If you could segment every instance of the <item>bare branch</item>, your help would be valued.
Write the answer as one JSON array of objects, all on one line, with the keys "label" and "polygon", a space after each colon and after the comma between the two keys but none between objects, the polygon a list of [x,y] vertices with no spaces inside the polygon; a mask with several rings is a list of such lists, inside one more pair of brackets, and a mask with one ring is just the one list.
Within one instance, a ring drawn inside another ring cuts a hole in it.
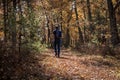
[{"label": "bare branch", "polygon": [[115,5],[114,9],[116,12],[116,10],[120,5],[120,0],[118,0],[116,5]]}]

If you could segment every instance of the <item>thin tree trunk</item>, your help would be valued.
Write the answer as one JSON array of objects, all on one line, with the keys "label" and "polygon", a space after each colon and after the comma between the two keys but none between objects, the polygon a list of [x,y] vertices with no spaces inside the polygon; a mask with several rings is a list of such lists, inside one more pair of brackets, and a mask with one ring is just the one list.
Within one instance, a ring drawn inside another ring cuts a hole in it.
[{"label": "thin tree trunk", "polygon": [[92,20],[92,16],[91,11],[90,0],[87,0],[87,4],[88,16],[89,25],[90,29],[89,27],[91,33],[93,33],[94,27],[93,29]]},{"label": "thin tree trunk", "polygon": [[70,32],[69,27],[69,23],[67,23],[67,27],[66,34],[66,41],[65,39],[66,43],[65,41],[65,47],[68,47],[70,44]]},{"label": "thin tree trunk", "polygon": [[66,32],[66,36],[65,45],[67,48],[70,44],[70,32],[69,27],[69,23],[72,17],[72,16],[73,6],[68,14],[67,27]]},{"label": "thin tree trunk", "polygon": [[16,46],[16,3],[17,5],[16,0],[13,0],[13,13],[12,11],[13,15],[13,23],[11,24],[13,24],[12,28],[13,26],[12,31],[12,41],[13,53],[15,52]]},{"label": "thin tree trunk", "polygon": [[61,0],[61,4],[60,15],[60,21],[61,31],[63,31],[62,24],[63,19],[62,16],[63,16],[62,11],[62,6],[63,0]]},{"label": "thin tree trunk", "polygon": [[6,31],[8,30],[6,30],[7,26],[7,4],[6,6],[7,1],[6,0],[2,0],[3,4],[4,16],[4,40],[6,43],[7,39],[6,40],[7,36],[6,37],[7,33]]},{"label": "thin tree trunk", "polygon": [[62,9],[60,12],[60,23],[61,31],[63,31],[62,26],[62,19],[63,21],[62,16]]},{"label": "thin tree trunk", "polygon": [[[86,24],[84,22],[84,44],[87,40],[86,33]],[[85,22],[86,18],[85,8],[83,6],[82,10],[83,10],[84,17],[85,21],[84,19]]]},{"label": "thin tree trunk", "polygon": [[50,42],[50,33],[49,20],[46,12],[45,10],[46,21],[46,25],[48,26],[46,26],[48,30],[48,35],[47,33],[48,38],[48,42],[47,40],[48,46]]},{"label": "thin tree trunk", "polygon": [[107,0],[108,8],[110,21],[110,26],[111,38],[111,42],[113,46],[118,45],[116,44],[120,43],[118,33],[117,24],[116,26],[116,22],[115,9],[114,11],[112,0]]},{"label": "thin tree trunk", "polygon": [[76,16],[77,28],[78,26],[79,38],[80,44],[83,43],[84,43],[82,32],[79,24],[78,12],[77,11],[76,0],[74,0],[74,5],[75,7],[74,8]]},{"label": "thin tree trunk", "polygon": [[41,2],[44,10],[45,10],[44,14],[45,13],[46,20],[46,24],[48,29],[47,33],[48,31],[47,38],[48,39],[47,42],[48,46],[50,42],[50,30],[49,23],[49,19],[46,11],[43,3],[43,0],[41,0]]},{"label": "thin tree trunk", "polygon": [[[18,26],[20,27],[19,30],[20,28],[19,33],[19,54],[21,51],[21,41],[22,31],[21,33],[23,26],[23,22],[19,22],[22,23]],[[18,0],[18,7],[20,11],[19,15],[21,16],[19,16],[21,21],[22,21],[23,17],[23,15],[21,5],[21,0]]]}]

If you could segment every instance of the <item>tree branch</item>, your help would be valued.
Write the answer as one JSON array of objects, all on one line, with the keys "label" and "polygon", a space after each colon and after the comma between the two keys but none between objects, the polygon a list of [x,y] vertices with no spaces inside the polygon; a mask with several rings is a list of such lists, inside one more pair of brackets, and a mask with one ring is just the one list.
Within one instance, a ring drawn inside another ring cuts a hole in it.
[{"label": "tree branch", "polygon": [[115,6],[114,8],[115,12],[116,10],[120,5],[120,0],[119,0]]}]

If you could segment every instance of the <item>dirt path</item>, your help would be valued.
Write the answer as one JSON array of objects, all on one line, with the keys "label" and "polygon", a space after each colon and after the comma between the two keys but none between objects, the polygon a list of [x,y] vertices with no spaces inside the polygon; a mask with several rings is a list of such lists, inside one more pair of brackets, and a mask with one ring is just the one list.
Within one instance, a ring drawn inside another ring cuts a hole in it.
[{"label": "dirt path", "polygon": [[[113,58],[103,58],[102,56],[92,55],[85,55],[75,52],[67,50],[65,50],[61,52],[61,56],[60,58],[56,58],[54,55],[54,52],[52,50],[48,50],[46,51],[41,53],[31,55],[31,56],[25,58],[23,61],[22,65],[19,66],[17,70],[18,71],[20,75],[22,74],[22,76],[20,78],[20,80],[120,80],[120,77],[118,77],[118,73],[115,71],[119,69],[120,63],[120,61],[117,60]],[[34,55],[34,57],[32,56]]]},{"label": "dirt path", "polygon": [[[67,51],[62,51],[61,56],[60,58],[56,58],[54,55],[54,52],[50,50],[49,50],[42,54],[42,55],[46,57],[42,60],[39,60],[39,64],[42,66],[40,67],[44,67],[44,74],[50,78],[48,79],[55,80],[118,80],[116,76],[116,73],[114,69],[115,68],[115,64],[116,64],[118,63],[111,59],[104,59],[104,58],[100,56],[90,55],[84,55],[80,56],[79,54],[79,56],[75,54],[72,54],[75,52]],[[37,56],[38,58],[40,57],[38,56]]]}]

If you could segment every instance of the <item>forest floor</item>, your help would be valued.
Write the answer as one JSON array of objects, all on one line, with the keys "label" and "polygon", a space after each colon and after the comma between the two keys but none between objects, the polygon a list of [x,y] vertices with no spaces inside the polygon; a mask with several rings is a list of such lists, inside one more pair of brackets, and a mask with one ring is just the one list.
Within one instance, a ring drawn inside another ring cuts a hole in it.
[{"label": "forest floor", "polygon": [[[50,49],[48,49],[43,52],[34,54],[31,54],[23,59],[22,65],[18,65],[20,66],[16,68],[16,70],[15,74],[21,77],[18,79],[23,80],[120,80],[120,60],[118,60],[113,57],[103,57],[99,55],[95,55],[81,54],[79,52],[68,50],[62,50],[61,52],[61,56],[62,57],[58,58],[54,56],[54,51]],[[33,56],[34,55],[34,58]]]}]

